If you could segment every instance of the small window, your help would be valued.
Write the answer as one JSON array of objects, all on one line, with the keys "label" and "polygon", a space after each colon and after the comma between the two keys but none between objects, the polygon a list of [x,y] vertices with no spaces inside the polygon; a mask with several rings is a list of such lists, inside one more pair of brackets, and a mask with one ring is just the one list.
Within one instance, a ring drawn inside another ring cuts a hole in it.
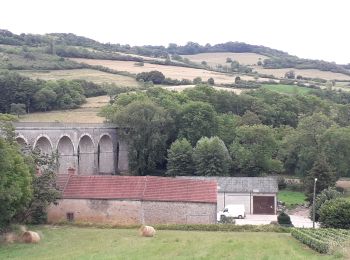
[{"label": "small window", "polygon": [[66,215],[67,221],[72,222],[74,221],[74,213],[70,212],[69,211]]}]

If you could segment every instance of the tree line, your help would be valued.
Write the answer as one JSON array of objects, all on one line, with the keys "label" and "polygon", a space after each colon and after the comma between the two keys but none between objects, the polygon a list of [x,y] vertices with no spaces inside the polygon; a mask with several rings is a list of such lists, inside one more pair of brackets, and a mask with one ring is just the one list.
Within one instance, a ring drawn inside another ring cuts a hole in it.
[{"label": "tree line", "polygon": [[0,90],[1,94],[0,99],[0,113],[11,113],[11,104],[22,104],[22,107],[26,110],[23,112],[44,111],[59,109],[67,109],[76,108],[85,102],[85,95],[96,95],[101,93],[101,89],[98,89],[96,84],[83,81],[76,81],[60,80],[54,81],[34,80],[22,76],[17,73],[7,72],[0,72]]},{"label": "tree line", "polygon": [[223,91],[217,91],[206,84],[191,89],[187,89],[180,93],[172,92],[159,88],[151,88],[144,92],[120,94],[111,105],[104,109],[102,113],[108,120],[127,130],[123,132],[129,143],[129,152],[130,168],[133,173],[139,175],[195,175],[258,176],[282,173],[307,177],[320,161],[325,162],[335,177],[350,176],[350,116],[349,94],[344,95],[348,98],[340,98],[344,94],[332,91],[317,90],[323,95],[285,95],[262,89],[239,95]]}]

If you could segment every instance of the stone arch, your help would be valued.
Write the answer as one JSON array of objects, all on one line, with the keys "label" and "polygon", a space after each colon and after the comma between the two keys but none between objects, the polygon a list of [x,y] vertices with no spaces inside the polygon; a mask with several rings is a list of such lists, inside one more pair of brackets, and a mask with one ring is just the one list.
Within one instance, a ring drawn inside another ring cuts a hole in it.
[{"label": "stone arch", "polygon": [[93,140],[90,135],[86,134],[80,138],[78,145],[78,162],[79,174],[89,175],[93,175],[95,172],[95,146],[93,142]]},{"label": "stone arch", "polygon": [[114,165],[114,157],[113,144],[111,136],[108,134],[102,134],[100,138],[98,145],[98,165],[99,173],[102,174],[112,174],[115,172]]},{"label": "stone arch", "polygon": [[20,135],[16,137],[16,142],[20,145],[21,149],[23,149],[27,147],[28,146],[28,142],[26,138],[21,135]]},{"label": "stone arch", "polygon": [[63,135],[59,140],[57,146],[59,169],[58,173],[62,174],[66,174],[68,170],[68,168],[73,167],[71,168],[76,168],[75,158],[76,160],[76,158],[74,154],[74,148],[73,143],[70,137],[66,135]]},{"label": "stone arch", "polygon": [[34,143],[33,148],[36,149],[40,150],[41,153],[46,154],[52,154],[53,150],[52,142],[51,142],[50,138],[46,135],[42,135],[38,136]]}]

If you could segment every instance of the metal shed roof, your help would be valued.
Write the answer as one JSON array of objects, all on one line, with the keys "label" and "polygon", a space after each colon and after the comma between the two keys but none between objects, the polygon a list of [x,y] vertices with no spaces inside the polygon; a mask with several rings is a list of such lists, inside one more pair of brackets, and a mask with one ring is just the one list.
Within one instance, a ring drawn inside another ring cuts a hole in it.
[{"label": "metal shed roof", "polygon": [[267,193],[278,193],[278,185],[277,178],[271,177],[217,177],[195,176],[181,176],[180,178],[200,179],[205,180],[216,180],[218,184],[218,192],[239,193],[248,193],[252,192]]}]

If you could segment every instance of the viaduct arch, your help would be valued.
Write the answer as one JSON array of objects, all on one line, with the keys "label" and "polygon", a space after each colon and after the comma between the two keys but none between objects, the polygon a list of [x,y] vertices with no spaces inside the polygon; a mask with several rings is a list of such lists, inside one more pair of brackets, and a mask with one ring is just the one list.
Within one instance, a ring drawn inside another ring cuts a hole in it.
[{"label": "viaduct arch", "polygon": [[50,154],[57,151],[59,167],[58,174],[67,174],[68,168],[72,167],[76,169],[78,175],[116,174],[128,171],[127,145],[119,136],[119,130],[116,125],[108,124],[81,124],[47,123],[19,122],[14,123],[17,142],[23,147],[29,147],[36,149],[45,154]]}]

